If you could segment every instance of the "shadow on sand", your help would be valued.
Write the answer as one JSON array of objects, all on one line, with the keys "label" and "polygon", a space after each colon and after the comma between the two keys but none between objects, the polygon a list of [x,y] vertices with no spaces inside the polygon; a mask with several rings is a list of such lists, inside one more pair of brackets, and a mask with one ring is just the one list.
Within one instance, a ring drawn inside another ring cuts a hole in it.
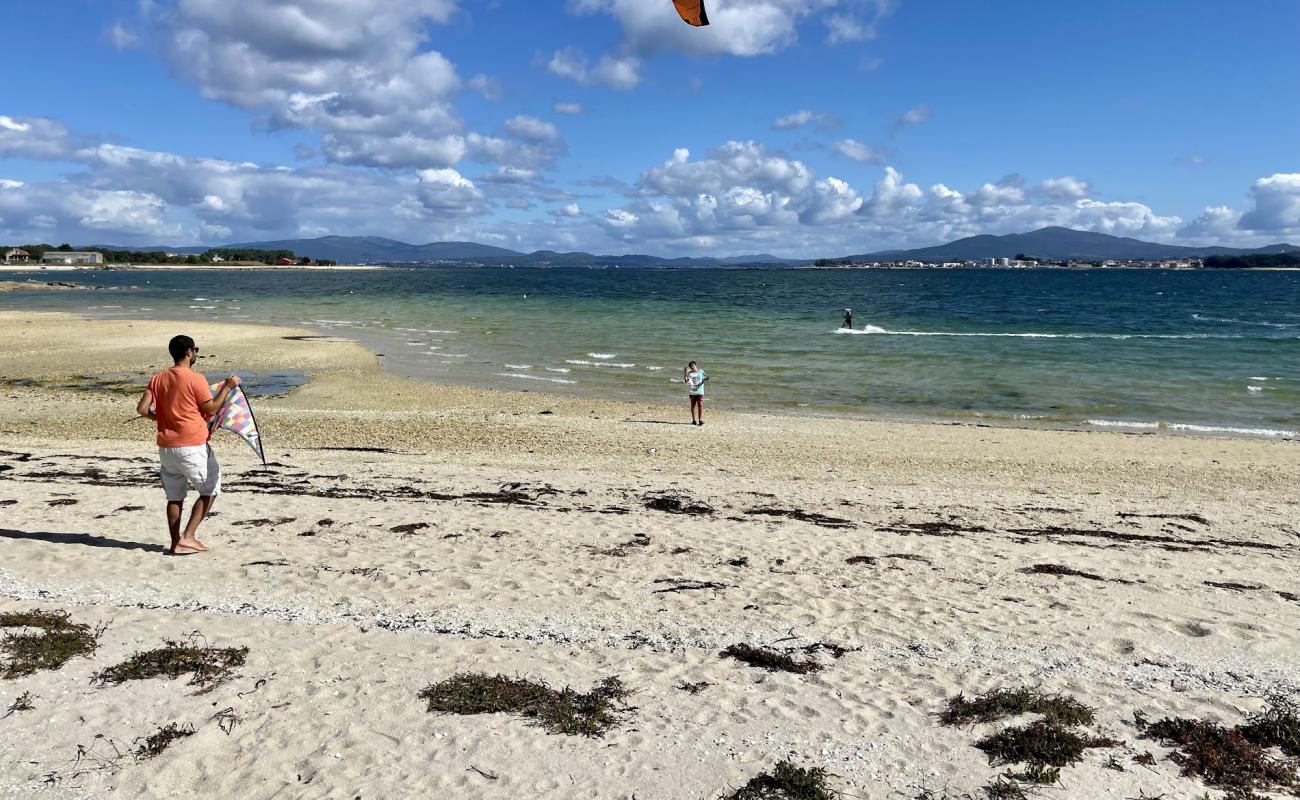
[{"label": "shadow on sand", "polygon": [[96,547],[166,553],[167,549],[165,545],[126,541],[82,533],[50,532],[33,532],[11,529],[0,529],[0,538],[46,542],[54,544],[72,544]]},{"label": "shadow on sand", "polygon": [[692,425],[693,423],[688,422],[660,420],[638,419],[624,419],[624,423],[643,424],[676,425]]}]

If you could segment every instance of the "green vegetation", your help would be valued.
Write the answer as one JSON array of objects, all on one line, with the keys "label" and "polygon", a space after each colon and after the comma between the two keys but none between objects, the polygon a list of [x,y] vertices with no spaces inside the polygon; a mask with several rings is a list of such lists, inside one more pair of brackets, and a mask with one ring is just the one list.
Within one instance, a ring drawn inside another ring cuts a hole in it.
[{"label": "green vegetation", "polygon": [[826,773],[823,769],[798,767],[788,761],[781,761],[770,772],[757,775],[730,795],[726,795],[722,800],[833,800],[836,796],[825,783]]},{"label": "green vegetation", "polygon": [[589,692],[581,694],[568,687],[557,691],[542,683],[503,676],[463,673],[423,689],[417,696],[428,701],[428,711],[464,715],[507,713],[519,715],[554,733],[599,737],[619,723],[619,715],[629,710],[623,702],[629,693],[616,677],[607,678]]},{"label": "green vegetation", "polygon": [[1032,713],[1042,715],[1046,721],[1066,726],[1089,725],[1094,721],[1093,710],[1072,698],[1044,693],[1031,689],[1000,689],[980,695],[968,700],[963,694],[950,700],[946,709],[940,716],[941,723],[950,726],[971,723],[987,723],[1009,717]]},{"label": "green vegetation", "polygon": [[180,727],[175,723],[170,723],[149,736],[136,741],[140,742],[133,754],[137,761],[148,760],[156,757],[166,750],[174,741],[193,735],[195,731],[192,726]]},{"label": "green vegetation", "polygon": [[0,652],[7,658],[0,666],[0,678],[14,678],[27,676],[39,671],[58,669],[73,658],[92,655],[97,648],[102,629],[92,629],[89,625],[71,622],[66,611],[34,611],[0,614],[0,628],[35,628],[40,632],[22,633],[7,633],[0,643]]},{"label": "green vegetation", "polygon": [[[142,264],[205,265],[215,263],[218,257],[223,261],[239,261],[274,265],[281,259],[288,259],[298,266],[333,266],[337,262],[327,259],[314,259],[296,256],[291,250],[267,250],[240,248],[212,248],[200,254],[169,254],[163,251],[141,251],[95,247],[85,247],[78,252],[97,252],[103,254],[105,264]],[[68,252],[75,249],[66,243],[58,246],[43,244],[20,245],[22,249],[28,252],[32,261],[40,261],[46,252]]]},{"label": "green vegetation", "polygon": [[191,642],[185,643],[167,640],[162,648],[137,653],[126,661],[103,670],[92,679],[99,686],[120,684],[132,680],[144,680],[160,677],[177,678],[186,674],[193,674],[189,683],[208,691],[233,677],[233,670],[244,665],[249,648],[223,648],[201,647]]},{"label": "green vegetation", "polygon": [[1289,251],[1291,252],[1241,255],[1218,255],[1206,257],[1203,262],[1206,268],[1253,268],[1300,267],[1300,251]]},{"label": "green vegetation", "polygon": [[977,742],[975,747],[985,752],[991,764],[1026,764],[1040,768],[1049,767],[1059,768],[1071,765],[1081,760],[1085,751],[1092,748],[1111,747],[1118,745],[1117,741],[1103,737],[1094,737],[1077,734],[1061,724],[1045,720],[1039,720],[1029,725],[1004,729]]}]

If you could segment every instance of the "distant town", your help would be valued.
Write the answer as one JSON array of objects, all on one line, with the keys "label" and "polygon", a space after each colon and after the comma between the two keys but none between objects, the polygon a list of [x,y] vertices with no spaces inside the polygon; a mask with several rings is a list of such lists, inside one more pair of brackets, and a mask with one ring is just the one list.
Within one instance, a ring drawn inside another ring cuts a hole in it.
[{"label": "distant town", "polygon": [[89,248],[77,250],[65,244],[60,246],[40,245],[29,245],[2,248],[4,265],[28,265],[89,267],[115,265],[160,265],[195,266],[220,265],[233,267],[244,266],[335,266],[335,261],[328,259],[316,259],[296,256],[291,250],[268,250],[241,248],[212,248],[200,254],[186,254],[162,251],[136,251],[105,248]]},{"label": "distant town", "polygon": [[1165,269],[1199,269],[1207,267],[1205,258],[1144,260],[1098,260],[1094,261],[1049,259],[1038,259],[1021,255],[1014,258],[991,258],[936,262],[912,260],[890,261],[865,261],[822,259],[816,260],[810,267],[820,269],[955,268],[1065,268],[1088,269],[1102,268]]}]

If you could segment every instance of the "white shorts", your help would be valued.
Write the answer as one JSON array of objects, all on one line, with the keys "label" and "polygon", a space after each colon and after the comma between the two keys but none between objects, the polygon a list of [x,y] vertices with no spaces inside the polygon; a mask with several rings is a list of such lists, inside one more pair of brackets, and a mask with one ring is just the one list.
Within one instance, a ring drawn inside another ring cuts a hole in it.
[{"label": "white shorts", "polygon": [[215,496],[220,492],[220,470],[214,453],[208,444],[194,446],[159,448],[160,473],[167,500],[171,502],[183,501],[189,488],[194,488],[202,497]]}]

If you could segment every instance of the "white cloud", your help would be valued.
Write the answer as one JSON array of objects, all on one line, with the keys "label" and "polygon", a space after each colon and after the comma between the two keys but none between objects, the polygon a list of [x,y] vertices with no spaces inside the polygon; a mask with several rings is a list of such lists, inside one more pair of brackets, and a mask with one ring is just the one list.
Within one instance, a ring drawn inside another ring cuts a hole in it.
[{"label": "white cloud", "polygon": [[264,116],[272,126],[309,128],[324,135],[321,152],[336,163],[386,167],[452,166],[464,153],[462,123],[451,104],[451,96],[461,85],[454,66],[438,52],[419,49],[426,39],[425,25],[446,23],[457,8],[453,0],[413,0],[396,4],[382,0],[298,0],[288,3],[277,0],[173,0],[150,13],[160,35],[164,55],[175,73],[196,85],[205,96]]},{"label": "white cloud", "polygon": [[1266,178],[1259,178],[1251,188],[1250,192],[1253,208],[1240,217],[1239,227],[1245,230],[1264,232],[1285,232],[1300,231],[1300,173],[1278,173]]},{"label": "white cloud", "polygon": [[576,203],[568,203],[550,212],[553,216],[572,218],[580,217],[582,213],[580,206]]},{"label": "white cloud", "polygon": [[139,37],[135,34],[129,31],[119,22],[114,24],[105,30],[103,35],[104,41],[119,51],[124,51],[135,45],[138,41]]},{"label": "white cloud", "polygon": [[577,115],[583,113],[583,107],[580,103],[572,102],[561,102],[555,104],[554,109],[555,113],[563,115]]},{"label": "white cloud", "polygon": [[53,120],[42,117],[16,118],[0,114],[0,157],[15,157],[53,160],[63,157],[73,146],[68,132],[63,125]]},{"label": "white cloud", "polygon": [[861,41],[874,38],[875,34],[873,30],[860,19],[845,15],[836,14],[829,16],[826,20],[826,26],[828,30],[827,43],[833,45],[845,42]]},{"label": "white cloud", "polygon": [[809,124],[815,124],[823,130],[832,130],[840,126],[840,120],[834,116],[823,112],[816,112],[805,109],[780,117],[773,121],[772,126],[773,130],[791,130],[800,128]]},{"label": "white cloud", "polygon": [[1076,200],[1091,196],[1092,188],[1088,182],[1069,176],[1063,176],[1055,178],[1049,178],[1040,183],[1039,190],[1048,197],[1061,200]]},{"label": "white cloud", "polygon": [[1202,213],[1182,227],[1178,232],[1178,236],[1208,243],[1216,243],[1222,241],[1230,241],[1237,234],[1241,214],[1226,206],[1206,207]]},{"label": "white cloud", "polygon": [[477,92],[490,102],[497,102],[501,100],[503,92],[500,82],[496,79],[484,74],[477,74],[470,79],[467,83],[468,87]]},{"label": "white cloud", "polygon": [[837,142],[834,146],[834,151],[856,162],[866,164],[883,164],[886,160],[885,154],[869,145],[848,138]]},{"label": "white cloud", "polygon": [[619,57],[604,54],[594,67],[590,67],[586,56],[574,47],[555,52],[545,66],[551,74],[588,86],[601,86],[618,90],[629,90],[634,88],[640,83],[640,59],[631,56]]},{"label": "white cloud", "polygon": [[518,115],[506,121],[504,128],[511,135],[525,142],[536,143],[554,143],[562,140],[558,130],[554,124],[531,116],[523,115]]},{"label": "white cloud", "polygon": [[926,122],[932,115],[932,110],[930,106],[922,104],[906,112],[895,121],[892,129],[896,133],[905,128],[917,125]]}]

